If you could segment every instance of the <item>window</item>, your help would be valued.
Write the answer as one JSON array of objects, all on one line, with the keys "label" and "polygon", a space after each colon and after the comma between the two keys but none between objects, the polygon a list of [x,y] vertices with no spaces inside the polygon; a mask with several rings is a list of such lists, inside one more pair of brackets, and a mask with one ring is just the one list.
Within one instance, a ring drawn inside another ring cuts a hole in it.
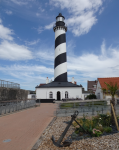
[{"label": "window", "polygon": [[57,22],[60,21],[64,21],[64,18],[62,17],[58,17],[56,20]]},{"label": "window", "polygon": [[68,98],[68,92],[66,90],[65,94],[65,98]]},{"label": "window", "polygon": [[49,98],[53,98],[53,93],[51,92],[49,92]]},{"label": "window", "polygon": [[97,99],[100,99],[100,93],[97,94]]}]

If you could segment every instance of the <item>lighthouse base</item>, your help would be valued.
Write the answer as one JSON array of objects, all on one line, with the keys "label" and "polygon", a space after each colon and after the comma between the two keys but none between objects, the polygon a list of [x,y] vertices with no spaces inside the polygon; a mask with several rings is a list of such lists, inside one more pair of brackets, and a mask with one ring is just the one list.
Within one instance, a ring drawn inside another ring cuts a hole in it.
[{"label": "lighthouse base", "polygon": [[58,100],[58,101],[66,99],[84,99],[84,94],[82,92],[82,87],[81,85],[77,85],[69,82],[57,82],[53,81],[53,82],[40,86],[36,87],[36,95],[37,99],[40,99],[42,103],[43,102],[53,102],[54,100]]}]

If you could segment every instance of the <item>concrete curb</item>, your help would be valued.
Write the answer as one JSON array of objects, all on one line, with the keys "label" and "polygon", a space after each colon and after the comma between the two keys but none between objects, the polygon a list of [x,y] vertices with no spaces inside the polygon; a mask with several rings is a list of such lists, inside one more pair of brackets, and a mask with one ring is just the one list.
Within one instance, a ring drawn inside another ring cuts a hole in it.
[{"label": "concrete curb", "polygon": [[43,135],[47,129],[51,127],[54,122],[57,118],[58,117],[54,117],[50,123],[48,125],[39,138],[35,144],[32,148],[31,150],[37,150],[41,143],[44,138],[45,135]]}]

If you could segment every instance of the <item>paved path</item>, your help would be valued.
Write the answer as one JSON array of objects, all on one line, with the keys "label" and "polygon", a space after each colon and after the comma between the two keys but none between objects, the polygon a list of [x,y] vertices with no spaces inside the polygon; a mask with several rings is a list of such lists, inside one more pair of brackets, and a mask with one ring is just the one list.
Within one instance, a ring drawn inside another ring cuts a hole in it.
[{"label": "paved path", "polygon": [[[0,150],[31,150],[31,149],[38,139],[44,130],[53,118],[54,114],[54,112],[56,109],[56,104],[44,103],[43,105],[43,102],[40,106],[40,107],[33,108],[9,115],[1,117],[0,118]],[[11,139],[11,141],[9,142],[2,142],[7,139]]]}]

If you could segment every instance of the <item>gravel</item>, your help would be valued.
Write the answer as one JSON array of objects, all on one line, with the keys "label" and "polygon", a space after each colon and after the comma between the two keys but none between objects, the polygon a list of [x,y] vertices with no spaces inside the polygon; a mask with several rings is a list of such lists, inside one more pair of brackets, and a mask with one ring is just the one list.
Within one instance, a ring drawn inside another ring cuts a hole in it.
[{"label": "gravel", "polygon": [[[62,147],[60,148],[55,146],[52,141],[51,138],[53,134],[56,142],[57,141],[67,125],[67,122],[71,120],[71,117],[58,117],[51,126],[47,127],[47,128],[43,134],[42,135],[42,140],[40,145],[38,149],[39,150],[72,150],[119,150],[119,133],[116,133],[111,135],[107,135],[99,137],[95,137],[91,138],[90,137],[85,139],[81,139],[77,141],[78,140],[73,140],[71,145],[68,147]],[[68,139],[72,134],[73,133],[75,128],[72,126],[71,125],[63,140],[64,141]]]}]

